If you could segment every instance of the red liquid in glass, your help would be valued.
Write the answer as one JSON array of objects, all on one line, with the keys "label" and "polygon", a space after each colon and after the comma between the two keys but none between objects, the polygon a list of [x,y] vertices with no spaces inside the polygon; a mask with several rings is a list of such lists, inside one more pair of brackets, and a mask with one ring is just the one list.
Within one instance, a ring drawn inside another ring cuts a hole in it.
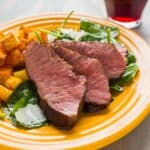
[{"label": "red liquid in glass", "polygon": [[106,6],[108,17],[109,17],[117,21],[124,22],[132,22],[136,21],[140,19],[145,5],[147,1],[148,0],[105,0]]}]

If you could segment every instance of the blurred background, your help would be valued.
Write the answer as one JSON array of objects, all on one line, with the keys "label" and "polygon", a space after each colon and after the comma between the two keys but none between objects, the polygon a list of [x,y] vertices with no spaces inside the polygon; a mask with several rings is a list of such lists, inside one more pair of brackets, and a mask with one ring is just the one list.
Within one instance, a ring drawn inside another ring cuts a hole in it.
[{"label": "blurred background", "polygon": [[[72,10],[73,10],[77,13],[80,13],[89,15],[97,17],[106,17],[106,13],[105,9],[104,0],[0,0],[0,24],[4,23],[13,19],[34,15],[41,13],[52,12],[66,12],[66,13]],[[143,22],[142,27],[136,31],[139,32],[142,36],[146,37],[145,40],[147,40],[150,44],[150,37],[147,36],[150,35],[150,29],[149,31],[150,23],[150,1],[148,1],[142,18]],[[147,30],[149,32],[144,32],[143,30]]]},{"label": "blurred background", "polygon": [[[5,23],[5,22],[20,18],[38,14],[41,13],[54,12],[52,13],[59,12],[69,12],[74,9],[75,13],[80,13],[90,15],[96,17],[106,17],[106,13],[105,9],[104,2],[103,0],[0,0],[0,25]],[[103,149],[106,150],[150,150],[150,131],[149,133],[150,126],[150,117],[149,117],[135,130],[127,136],[119,141]],[[148,1],[147,5],[143,14],[142,21],[142,25],[138,28],[134,30],[137,32],[150,44],[150,1]]]},{"label": "blurred background", "polygon": [[4,22],[9,20],[19,18],[25,16],[35,15],[39,13],[50,12],[69,12],[70,10],[74,10],[75,12],[80,13],[88,14],[99,17],[101,16],[105,16],[105,12],[104,1],[102,0],[0,0],[0,13],[1,17],[0,18],[0,22]]},{"label": "blurred background", "polygon": [[[18,18],[26,16],[35,15],[39,13],[52,12],[68,12],[71,10],[73,10],[78,13],[81,13],[90,15],[100,17],[106,16],[106,14],[103,0],[0,0],[0,13],[1,17],[0,18],[0,22],[4,22],[9,20]],[[145,9],[144,17],[148,17],[146,18],[149,19],[150,13],[149,9],[147,9]],[[150,4],[148,1],[147,8],[148,8],[148,4],[149,6]]]}]

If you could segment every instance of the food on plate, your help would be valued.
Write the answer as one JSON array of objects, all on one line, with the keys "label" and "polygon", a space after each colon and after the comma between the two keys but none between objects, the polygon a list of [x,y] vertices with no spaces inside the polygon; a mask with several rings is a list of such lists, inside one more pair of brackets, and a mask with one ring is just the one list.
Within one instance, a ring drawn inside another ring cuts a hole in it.
[{"label": "food on plate", "polygon": [[0,85],[0,100],[7,102],[8,100],[8,99],[12,93],[13,92],[2,85]]},{"label": "food on plate", "polygon": [[6,52],[9,52],[15,48],[18,47],[19,43],[18,39],[11,33],[5,37],[2,41],[3,47],[5,48]]},{"label": "food on plate", "polygon": [[4,49],[0,49],[0,66],[3,66],[5,62],[7,55],[3,50]]},{"label": "food on plate", "polygon": [[38,100],[39,98],[36,90],[34,86],[31,81],[25,81],[19,85],[14,91],[9,98],[9,100],[7,104],[8,105],[4,107],[5,110],[9,120],[11,120],[12,124],[17,127],[28,128],[28,129],[35,128],[42,126],[46,124],[46,118],[38,105]]},{"label": "food on plate", "polygon": [[5,81],[11,76],[13,72],[12,73],[12,68],[8,67],[0,67],[0,84],[4,84]]},{"label": "food on plate", "polygon": [[90,58],[79,54],[78,52],[58,46],[56,44],[52,47],[54,47],[56,53],[71,65],[73,66],[74,71],[78,73],[78,74],[85,75],[87,80],[87,87],[86,92],[84,97],[85,107],[87,111],[89,111],[100,110],[98,109],[104,107],[110,102],[111,98],[111,95],[109,89],[109,82],[104,70],[103,66],[99,60],[94,58]]},{"label": "food on plate", "polygon": [[1,31],[0,34],[0,41],[3,39],[4,35]]},{"label": "food on plate", "polygon": [[21,79],[14,76],[10,76],[7,80],[5,80],[4,84],[8,89],[12,90],[16,89],[17,86],[21,83],[22,83],[22,80]]},{"label": "food on plate", "polygon": [[86,88],[85,83],[86,85],[86,80],[84,76],[75,75],[72,70],[72,67],[60,58],[53,50],[49,45],[49,47],[41,45],[36,42],[32,42],[27,48],[24,55],[25,57],[25,61],[26,67],[29,77],[35,84],[37,88],[37,90],[41,100],[40,101],[41,107],[46,114],[48,119],[58,126],[63,127],[69,127],[71,126],[77,121],[79,113],[82,108],[83,102],[83,98]]},{"label": "food on plate", "polygon": [[11,51],[8,56],[6,62],[7,65],[15,67],[18,66],[23,66],[24,64],[24,58],[22,53],[19,49],[15,49]]},{"label": "food on plate", "polygon": [[110,44],[95,42],[72,42],[56,41],[56,43],[63,47],[68,48],[72,50],[76,51],[83,55],[93,58],[96,58],[100,60],[104,67],[107,75],[110,79],[119,78],[124,71],[125,71],[126,65],[127,62],[125,56],[124,58],[116,48],[114,45]]},{"label": "food on plate", "polygon": [[136,58],[132,52],[128,51],[127,60],[128,64],[127,62],[126,68],[124,72],[119,79],[110,81],[110,89],[116,92],[122,92],[123,90],[123,86],[128,84],[132,82],[137,73],[139,69],[137,64],[136,63]]},{"label": "food on plate", "polygon": [[121,54],[125,57],[128,55],[128,51],[127,48],[117,45],[114,45]]},{"label": "food on plate", "polygon": [[[130,85],[134,79],[139,69],[134,54],[129,50],[125,46],[119,39],[119,29],[115,27],[105,26],[86,20],[80,20],[80,30],[64,28],[70,16],[74,12],[71,12],[66,18],[62,25],[55,30],[50,30],[42,28],[32,28],[21,26],[8,33],[0,33],[0,100],[2,112],[0,114],[0,118],[7,118],[15,126],[27,129],[36,128],[52,123],[58,127],[71,128],[77,121],[80,116],[80,112],[83,113],[98,111],[107,107],[111,102],[113,98],[115,100],[114,95],[124,91],[124,87]],[[82,109],[83,105],[85,109]]]},{"label": "food on plate", "polygon": [[21,69],[23,70],[15,71],[13,74],[14,76],[19,78],[23,80],[23,81],[28,80],[28,76],[26,70],[25,69]]}]

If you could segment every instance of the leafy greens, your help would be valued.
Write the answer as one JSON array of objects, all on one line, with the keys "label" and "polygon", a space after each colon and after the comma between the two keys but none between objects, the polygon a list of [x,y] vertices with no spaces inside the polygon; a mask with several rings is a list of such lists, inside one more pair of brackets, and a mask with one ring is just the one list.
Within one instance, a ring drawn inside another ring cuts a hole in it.
[{"label": "leafy greens", "polygon": [[116,38],[118,37],[119,33],[119,32],[118,28],[114,27],[102,26],[93,22],[91,22],[87,20],[81,20],[80,23],[80,29],[86,32],[87,33],[83,36],[82,36],[80,40],[83,41],[96,41],[108,43],[120,44],[120,43]]},{"label": "leafy greens", "polygon": [[[64,21],[58,29],[51,31],[44,29],[38,29],[38,31],[43,32],[47,34],[48,34],[48,40],[51,42],[56,39],[62,40],[66,40],[83,41],[97,41],[107,43],[111,43],[115,44],[120,45],[120,41],[117,38],[119,34],[119,32],[118,28],[114,27],[103,26],[87,20],[80,20],[80,31],[76,31],[71,29],[68,29],[64,28],[68,21],[70,17],[73,13],[73,11],[71,11],[65,19]],[[36,33],[36,34],[38,41],[42,43],[42,41]]]},{"label": "leafy greens", "polygon": [[122,92],[123,90],[123,86],[124,86],[132,82],[132,81],[136,75],[138,71],[138,67],[136,63],[136,58],[133,53],[129,51],[128,54],[127,58],[128,64],[127,64],[125,72],[124,72],[120,78],[115,80],[110,83],[110,89],[113,91],[118,92]]},{"label": "leafy greens", "polygon": [[[115,27],[103,26],[87,20],[80,20],[80,31],[76,31],[71,29],[65,29],[63,24],[59,29],[58,29],[54,31],[49,31],[44,29],[40,29],[41,32],[44,32],[48,34],[49,40],[51,42],[56,39],[63,40],[85,41],[96,41],[106,43],[111,43],[117,45],[122,46],[122,44],[118,39],[119,34],[119,29]],[[132,82],[133,79],[138,71],[138,67],[136,63],[136,58],[133,53],[129,51],[128,53],[127,60],[128,61],[125,72],[123,74],[119,79],[111,81],[110,85],[110,89],[113,91],[118,92],[122,92],[123,90],[123,86],[131,82]],[[66,18],[67,18],[64,23],[65,25],[72,13],[70,13]]]},{"label": "leafy greens", "polygon": [[32,128],[39,127],[46,124],[46,119],[42,111],[38,105],[38,96],[34,86],[32,82],[30,81],[26,81],[24,82],[18,86],[11,96],[10,95],[9,101],[7,104],[7,111],[8,117],[11,121],[13,125],[18,126],[24,128]]}]

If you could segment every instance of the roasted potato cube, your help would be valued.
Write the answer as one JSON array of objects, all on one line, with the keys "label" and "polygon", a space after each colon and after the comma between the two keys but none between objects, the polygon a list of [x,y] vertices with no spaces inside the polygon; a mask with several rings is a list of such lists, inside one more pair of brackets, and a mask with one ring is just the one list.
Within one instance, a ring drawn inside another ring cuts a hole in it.
[{"label": "roasted potato cube", "polygon": [[24,37],[26,40],[28,36],[28,32],[29,33],[33,31],[31,28],[27,27],[21,26],[21,28],[24,32]]},{"label": "roasted potato cube", "polygon": [[1,31],[0,34],[0,42],[4,37],[4,35]]},{"label": "roasted potato cube", "polygon": [[1,48],[0,50],[0,66],[4,65],[7,55],[6,54]]},{"label": "roasted potato cube", "polygon": [[21,83],[22,83],[22,79],[19,78],[14,76],[10,76],[4,83],[4,84],[8,89],[13,90]]},{"label": "roasted potato cube", "polygon": [[0,40],[0,49],[4,50],[4,48],[2,42]]},{"label": "roasted potato cube", "polygon": [[28,43],[29,42],[25,39],[21,39],[20,42],[19,47],[18,45],[18,49],[22,51],[23,50],[25,49]]},{"label": "roasted potato cube", "polygon": [[9,98],[12,93],[12,91],[1,85],[0,86],[0,98],[1,100],[6,102]]},{"label": "roasted potato cube", "polygon": [[16,67],[17,66],[22,66],[24,63],[24,57],[22,53],[19,49],[14,49],[16,50],[11,51],[7,58],[6,63],[8,65]]},{"label": "roasted potato cube", "polygon": [[25,69],[18,71],[14,72],[14,76],[19,78],[23,80],[28,80],[28,76],[26,70]]},{"label": "roasted potato cube", "polygon": [[14,34],[16,38],[20,39],[24,38],[24,31],[22,27],[21,26],[17,28],[13,31],[13,35]]},{"label": "roasted potato cube", "polygon": [[17,47],[18,47],[19,43],[19,40],[11,33],[7,36],[6,36],[2,42],[3,45],[7,52],[8,52]]},{"label": "roasted potato cube", "polygon": [[37,40],[37,38],[35,32],[29,32],[27,38],[27,39],[29,42],[33,40]]},{"label": "roasted potato cube", "polygon": [[2,67],[4,68],[0,68],[0,84],[4,84],[5,80],[7,80],[12,74],[12,68],[6,68]]}]

